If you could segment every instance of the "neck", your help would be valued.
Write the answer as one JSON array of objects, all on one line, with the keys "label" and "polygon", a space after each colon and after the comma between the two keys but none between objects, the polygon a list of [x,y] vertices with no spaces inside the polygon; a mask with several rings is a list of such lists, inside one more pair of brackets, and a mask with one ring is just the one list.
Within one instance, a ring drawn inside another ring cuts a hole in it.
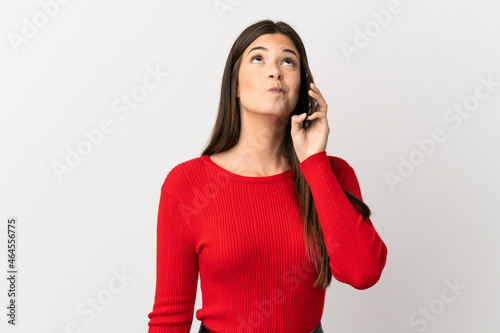
[{"label": "neck", "polygon": [[285,134],[285,119],[270,115],[254,114],[244,113],[248,115],[241,121],[242,126],[237,144],[230,149],[231,158],[234,168],[258,175],[270,175],[280,173],[290,169],[290,165],[284,156],[278,156],[278,151],[283,141]]}]

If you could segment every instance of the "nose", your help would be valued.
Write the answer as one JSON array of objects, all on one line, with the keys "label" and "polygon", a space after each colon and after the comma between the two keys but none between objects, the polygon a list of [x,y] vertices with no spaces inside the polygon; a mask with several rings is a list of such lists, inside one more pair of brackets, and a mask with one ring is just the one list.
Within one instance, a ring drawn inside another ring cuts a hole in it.
[{"label": "nose", "polygon": [[273,73],[269,75],[271,78],[276,79],[280,79],[282,78],[281,74],[277,72],[278,73]]},{"label": "nose", "polygon": [[274,79],[282,79],[282,75],[280,70],[279,67],[280,66],[273,65],[270,70],[269,77],[270,77]]},{"label": "nose", "polygon": [[273,71],[270,75],[269,73],[269,77],[273,79],[277,79],[280,80],[281,78],[281,74],[280,72],[276,70],[277,71]]}]

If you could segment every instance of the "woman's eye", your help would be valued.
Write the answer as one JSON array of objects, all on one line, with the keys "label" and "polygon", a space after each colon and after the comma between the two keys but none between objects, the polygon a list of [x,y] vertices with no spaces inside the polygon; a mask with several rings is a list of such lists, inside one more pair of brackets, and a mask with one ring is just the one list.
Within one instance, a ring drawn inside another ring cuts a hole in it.
[{"label": "woman's eye", "polygon": [[252,61],[258,58],[261,59],[263,58],[260,56],[256,56],[252,58]]},{"label": "woman's eye", "polygon": [[[284,62],[289,62],[291,66],[294,66],[295,65],[295,61],[294,60],[290,58],[286,58],[285,60],[284,58]],[[258,59],[262,60],[262,56],[261,55],[257,55],[252,58],[252,62],[257,59]]]}]

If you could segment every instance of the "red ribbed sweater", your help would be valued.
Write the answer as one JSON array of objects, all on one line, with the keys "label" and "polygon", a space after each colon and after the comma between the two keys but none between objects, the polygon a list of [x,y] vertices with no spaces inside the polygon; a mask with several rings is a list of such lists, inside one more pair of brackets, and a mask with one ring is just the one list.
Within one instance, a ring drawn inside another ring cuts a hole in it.
[{"label": "red ribbed sweater", "polygon": [[[293,198],[294,193],[291,169],[276,175],[261,177],[249,177],[232,173],[213,162],[207,154],[176,165],[168,174],[161,188],[157,226],[157,265],[156,288],[153,309],[149,314],[149,333],[189,332],[192,322],[199,273],[203,307],[196,311],[196,317],[213,333],[254,332],[287,332],[308,333],[315,329],[321,320],[324,306],[325,289],[311,287],[317,276],[312,263],[307,258],[304,239],[303,220]],[[311,190],[330,261],[330,267],[334,278],[357,289],[365,289],[374,285],[379,279],[386,262],[387,248],[370,221],[365,222],[347,198],[340,185],[362,200],[359,184],[353,168],[342,158],[330,156],[323,151],[310,156],[298,165]]]}]

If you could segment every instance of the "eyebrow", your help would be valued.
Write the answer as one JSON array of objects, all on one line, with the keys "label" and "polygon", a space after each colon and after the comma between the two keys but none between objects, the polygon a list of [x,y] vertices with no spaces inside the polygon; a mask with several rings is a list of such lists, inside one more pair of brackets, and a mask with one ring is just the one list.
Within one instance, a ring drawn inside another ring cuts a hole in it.
[{"label": "eyebrow", "polygon": [[[255,50],[260,50],[269,51],[268,49],[262,46],[255,46],[257,47],[253,47],[247,54],[247,56],[251,52]],[[284,49],[283,48],[282,53],[292,53],[298,58],[299,58],[295,51],[294,51],[290,49]]]}]

